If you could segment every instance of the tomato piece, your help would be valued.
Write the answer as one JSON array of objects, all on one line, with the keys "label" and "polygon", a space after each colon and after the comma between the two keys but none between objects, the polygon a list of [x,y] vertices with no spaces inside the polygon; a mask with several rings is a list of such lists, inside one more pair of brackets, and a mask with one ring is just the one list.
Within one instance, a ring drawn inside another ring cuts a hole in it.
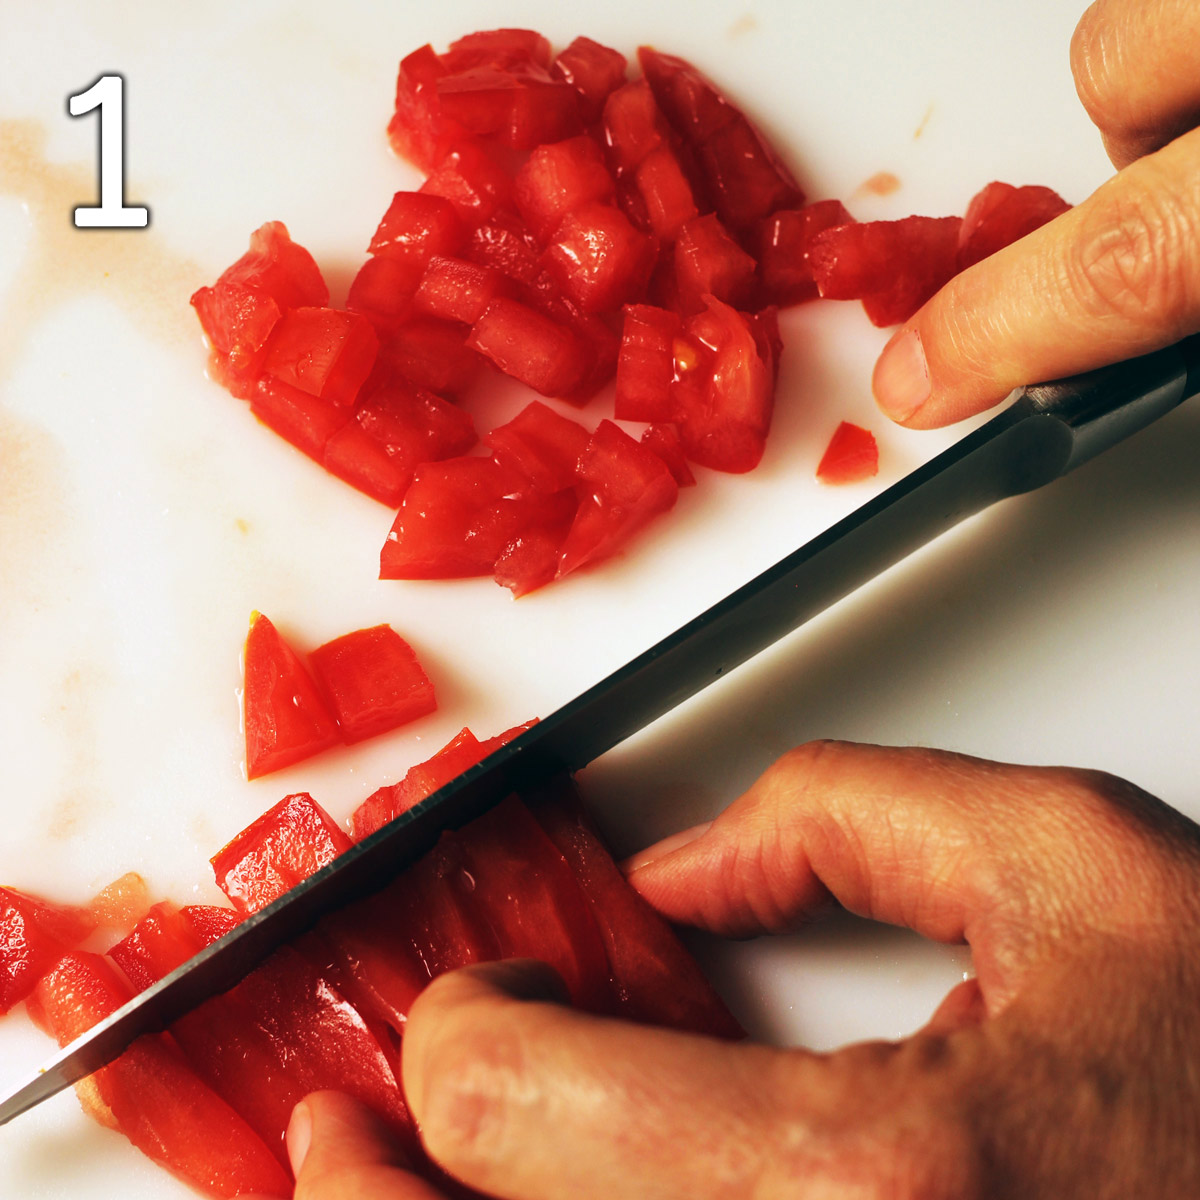
[{"label": "tomato piece", "polygon": [[513,282],[498,269],[457,257],[435,256],[430,260],[414,297],[414,309],[430,316],[472,324],[479,319],[492,301],[511,292]]},{"label": "tomato piece", "polygon": [[256,912],[278,898],[349,848],[351,844],[347,835],[307,793],[297,793],[286,797],[249,825],[211,859],[217,884],[235,906],[243,913]]},{"label": "tomato piece", "polygon": [[478,376],[483,366],[482,359],[469,344],[470,328],[461,322],[423,316],[413,318],[392,332],[380,345],[379,357],[386,377],[400,376],[410,384],[441,396],[459,396],[468,389]]},{"label": "tomato piece", "polygon": [[624,311],[624,324],[616,374],[616,393],[614,414],[618,419],[637,421],[665,421],[674,418],[674,409],[671,388],[675,370],[674,343],[682,327],[682,320],[676,312],[647,305],[627,305]]},{"label": "tomato piece", "polygon": [[608,962],[598,926],[566,862],[521,801],[513,795],[460,830],[443,836],[461,850],[464,867],[474,881],[467,901],[492,932],[501,958],[534,957],[550,964],[562,978],[575,1006],[602,1012],[612,1005],[608,985]]},{"label": "tomato piece", "polygon": [[417,262],[423,269],[433,255],[457,253],[468,234],[454,204],[443,196],[422,192],[402,191],[396,193],[370,241],[369,252],[374,255],[384,254],[398,256]]},{"label": "tomato piece", "polygon": [[494,268],[520,284],[533,286],[541,273],[541,245],[529,230],[522,219],[514,213],[501,212],[474,230],[464,254],[470,261]]},{"label": "tomato piece", "polygon": [[565,490],[548,498],[542,518],[525,524],[497,558],[493,574],[495,581],[510,590],[516,599],[551,583],[556,576],[559,560],[565,540],[578,510],[578,499],[573,491]]},{"label": "tomato piece", "polygon": [[529,502],[514,494],[521,489],[522,481],[488,457],[460,457],[419,466],[380,555],[380,579],[465,577],[491,574],[497,556],[516,534],[526,515]]},{"label": "tomato piece", "polygon": [[747,307],[752,297],[757,264],[753,258],[735,242],[715,215],[709,214],[692,219],[681,228],[675,246],[675,276],[679,309],[685,316],[705,309],[705,297],[711,296],[735,307]]},{"label": "tomato piece", "polygon": [[548,397],[567,397],[581,385],[592,364],[592,358],[587,349],[569,328],[512,299],[500,298],[492,303],[472,328],[467,344],[493,362],[499,369]]},{"label": "tomato piece", "polygon": [[680,57],[663,54],[643,45],[638,50],[638,59],[646,81],[659,107],[674,128],[688,141],[694,144],[701,142],[719,129],[733,122],[738,111],[712,82],[689,62]]},{"label": "tomato piece", "polygon": [[581,130],[581,121],[576,93],[569,84],[552,78],[544,67],[530,63],[512,63],[502,67],[478,66],[438,78],[435,84],[441,113],[474,135],[491,138],[500,144],[516,150],[531,150],[540,145],[572,136]]},{"label": "tomato piece", "polygon": [[667,424],[651,424],[644,430],[641,440],[641,444],[655,453],[665,464],[680,487],[695,485],[696,480],[687,463],[682,444],[674,427]]},{"label": "tomato piece", "polygon": [[625,82],[627,62],[624,55],[586,37],[576,37],[556,58],[550,68],[552,77],[563,79],[578,92],[581,116],[590,125],[601,117],[607,96]]},{"label": "tomato piece", "polygon": [[251,235],[249,250],[220,276],[213,286],[200,288],[190,298],[211,345],[214,374],[235,394],[244,398],[260,370],[268,337],[283,314],[293,307],[328,305],[329,293],[318,267],[309,252],[292,241],[282,222],[267,222]]},{"label": "tomato piece", "polygon": [[378,339],[369,321],[360,314],[328,308],[301,307],[288,311],[276,325],[267,348],[265,370],[277,380],[339,406],[351,405],[372,368],[378,351]]},{"label": "tomato piece", "polygon": [[936,218],[914,216],[900,220],[848,224],[825,230],[811,241],[808,256],[821,296],[836,299],[861,299],[871,322],[880,327],[905,321],[957,272],[960,217]]},{"label": "tomato piece", "polygon": [[26,998],[49,969],[66,952],[85,939],[98,923],[95,915],[85,908],[55,904],[14,889],[0,887],[0,1016]]},{"label": "tomato piece", "polygon": [[511,199],[512,181],[506,171],[479,145],[465,142],[443,158],[421,186],[420,193],[444,197],[453,205],[460,219],[469,229],[486,222]]},{"label": "tomato piece", "polygon": [[877,475],[878,469],[878,448],[873,434],[859,426],[843,421],[837,427],[819,463],[816,474],[818,479],[827,484],[840,484],[858,482]]},{"label": "tomato piece", "polygon": [[560,578],[584,565],[610,556],[653,517],[672,508],[678,496],[678,484],[662,460],[650,450],[640,445],[611,421],[601,421],[579,461],[580,505],[561,552],[557,573]]},{"label": "tomato piece", "polygon": [[455,143],[466,137],[465,130],[442,117],[435,84],[438,78],[448,73],[448,68],[428,44],[404,57],[400,64],[395,95],[395,112],[388,125],[388,138],[394,152],[424,170],[434,167]]},{"label": "tomato piece", "polygon": [[623,85],[612,92],[606,101],[603,116],[603,124],[610,157],[619,175],[635,168],[652,152],[669,141],[669,128],[647,81],[640,79]]},{"label": "tomato piece", "polygon": [[614,182],[600,147],[590,136],[580,136],[552,144],[537,146],[518,173],[514,182],[514,201],[529,230],[543,243],[549,240],[566,216],[593,201],[606,202],[614,197]]},{"label": "tomato piece", "polygon": [[337,725],[296,654],[264,614],[253,612],[244,652],[244,713],[247,777],[251,780],[314,755],[340,743]]},{"label": "tomato piece", "polygon": [[401,466],[408,479],[419,464],[461,455],[475,444],[476,438],[473,421],[467,412],[430,391],[416,387],[401,379],[381,373],[367,387],[355,410],[355,420],[366,434],[383,447],[390,458]]},{"label": "tomato piece", "polygon": [[686,455],[691,461],[719,470],[741,474],[754,468],[761,459],[772,414],[775,386],[776,346],[767,328],[710,296],[705,311],[687,319],[684,338],[676,342],[675,420]]},{"label": "tomato piece", "polygon": [[393,509],[400,504],[412,477],[412,466],[389,454],[386,447],[370,436],[357,421],[352,419],[335,432],[326,443],[321,462],[330,473],[359,490]]},{"label": "tomato piece", "polygon": [[316,678],[329,698],[344,741],[350,744],[390,731],[436,710],[437,705],[433,686],[409,644],[386,623],[349,633],[324,644],[310,653],[309,660]]},{"label": "tomato piece", "polygon": [[533,401],[507,423],[495,427],[484,437],[498,463],[527,479],[540,491],[552,493],[572,487],[575,481],[578,461],[588,442],[590,434],[581,424],[556,412],[540,401]]},{"label": "tomato piece", "polygon": [[[215,1196],[230,1197],[252,1193],[283,1197],[291,1194],[291,1178],[263,1141],[235,1111],[196,1075],[169,1040],[161,1035],[143,1035],[116,1060],[90,1077],[96,1094],[118,1129],[143,1153],[195,1187]],[[109,963],[98,955],[75,952],[64,956],[39,984],[30,1009],[38,1023],[64,1046],[132,998],[132,992]]]},{"label": "tomato piece", "polygon": [[1050,188],[1034,185],[1017,187],[997,181],[989,184],[973,198],[964,217],[959,236],[957,268],[963,270],[1033,231],[1072,207]]},{"label": "tomato piece", "polygon": [[662,241],[672,241],[679,235],[682,228],[699,215],[700,210],[694,188],[675,151],[670,145],[664,144],[650,151],[636,167],[635,176],[637,193],[647,226]]},{"label": "tomato piece", "polygon": [[808,255],[813,239],[824,230],[852,223],[853,219],[839,200],[829,200],[813,203],[804,207],[777,211],[761,221],[755,232],[754,245],[759,263],[759,274],[763,295],[770,304],[789,305],[816,298],[819,294]]},{"label": "tomato piece", "polygon": [[323,462],[326,443],[350,418],[349,411],[335,403],[273,379],[263,378],[250,397],[250,409],[260,421],[301,451],[318,462]]},{"label": "tomato piece", "polygon": [[596,920],[610,966],[616,1010],[627,1019],[731,1039],[743,1037],[744,1033],[670,926],[631,887],[588,820],[569,781],[563,782],[526,801],[533,815],[567,863]]},{"label": "tomato piece", "polygon": [[643,294],[658,253],[657,239],[637,231],[623,213],[611,205],[592,202],[575,209],[564,218],[543,257],[546,270],[561,292],[585,313],[610,311],[638,298]]},{"label": "tomato piece", "polygon": [[452,42],[442,60],[450,72],[458,72],[486,66],[500,69],[523,64],[531,64],[546,68],[550,66],[551,46],[547,39],[536,31],[514,28],[505,28],[496,30],[474,32]]},{"label": "tomato piece", "polygon": [[347,301],[347,308],[366,317],[381,337],[392,333],[409,318],[413,307],[413,297],[423,274],[421,262],[400,256],[380,255],[369,258],[359,270],[350,286]]}]

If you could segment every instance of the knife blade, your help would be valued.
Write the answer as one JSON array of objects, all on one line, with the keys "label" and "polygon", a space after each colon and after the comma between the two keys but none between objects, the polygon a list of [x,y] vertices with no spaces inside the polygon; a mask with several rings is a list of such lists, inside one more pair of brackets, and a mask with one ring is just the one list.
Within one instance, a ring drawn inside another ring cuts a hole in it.
[{"label": "knife blade", "polygon": [[1169,348],[1083,375],[1022,389],[1000,414],[570,702],[310,877],[71,1043],[0,1104],[0,1126],[114,1059],[141,1034],[160,1032],[205,1000],[236,985],[275,949],[311,928],[322,916],[382,888],[435,843],[443,831],[463,826],[509,794],[535,788],[555,776],[580,769],[927,542],[998,500],[1035,489],[1067,473],[1200,392],[1200,334]]}]

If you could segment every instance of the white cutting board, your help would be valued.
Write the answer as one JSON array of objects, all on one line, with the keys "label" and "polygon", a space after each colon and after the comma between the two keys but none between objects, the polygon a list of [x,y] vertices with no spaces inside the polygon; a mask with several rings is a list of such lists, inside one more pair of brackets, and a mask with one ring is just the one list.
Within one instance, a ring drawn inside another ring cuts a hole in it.
[{"label": "white cutting board", "polygon": [[[398,58],[416,46],[503,24],[539,28],[559,47],[581,32],[629,53],[642,41],[693,59],[774,136],[812,198],[841,197],[859,219],[958,213],[988,180],[1046,184],[1079,201],[1109,172],[1074,94],[1066,61],[1075,0],[774,2],[570,3],[340,3],[44,3],[0,11],[0,883],[80,901],[127,869],[141,871],[156,896],[215,901],[207,858],[252,818],[290,791],[309,790],[338,818],[468,724],[482,736],[551,710],[958,437],[889,429],[869,399],[870,365],[885,339],[852,303],[790,311],[775,427],[762,467],[744,479],[710,474],[620,560],[517,602],[491,582],[380,583],[374,566],[392,516],[294,452],[203,376],[204,355],[187,297],[242,253],[252,228],[283,219],[342,296],[392,192],[420,181],[388,152],[384,135]],[[923,743],[1015,760],[1076,762],[1118,771],[1197,813],[1196,714],[1200,413],[1183,410],[1067,481],[972,521],[589,770],[584,783],[620,853],[714,813],[790,745],[815,735]],[[439,688],[440,713],[408,729],[247,785],[242,776],[237,701],[240,645],[255,607],[303,647],[385,620],[413,643]],[[842,919],[807,935],[733,947],[699,945],[738,1013],[761,1036],[819,1046],[914,1029],[966,967],[966,955]],[[187,1194],[112,1135],[86,1124],[69,1094],[0,1131],[0,1196],[83,1200]],[[71,209],[95,201],[96,117],[68,118],[65,98],[112,71],[125,74],[127,202],[151,208],[149,230],[107,233],[74,229]],[[879,480],[845,489],[821,488],[812,473],[828,435],[843,417],[871,426],[882,444]],[[19,1014],[0,1022],[0,1088],[14,1082],[50,1049]],[[510,387],[471,404],[483,426],[527,399]],[[887,198],[859,191],[881,170],[901,181]]]}]

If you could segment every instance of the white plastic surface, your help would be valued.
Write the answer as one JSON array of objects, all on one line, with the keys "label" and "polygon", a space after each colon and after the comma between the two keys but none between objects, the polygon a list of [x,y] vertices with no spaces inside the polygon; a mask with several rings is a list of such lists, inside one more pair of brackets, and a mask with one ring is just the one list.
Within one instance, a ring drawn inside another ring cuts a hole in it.
[{"label": "white plastic surface", "polygon": [[[281,795],[306,789],[339,818],[468,724],[481,736],[547,713],[959,436],[896,431],[873,411],[869,370],[886,337],[851,303],[790,311],[775,427],[762,468],[744,479],[709,474],[620,560],[517,602],[491,582],[381,583],[374,574],[391,513],[320,471],[204,377],[204,350],[186,298],[242,253],[252,228],[281,218],[342,294],[392,193],[420,178],[390,155],[384,137],[398,58],[416,46],[503,24],[540,28],[560,47],[580,32],[631,53],[643,41],[693,59],[774,136],[812,198],[841,197],[859,219],[959,212],[988,180],[1046,184],[1079,201],[1109,174],[1107,163],[1074,94],[1066,59],[1075,0],[888,0],[632,3],[344,3],[93,4],[46,1],[0,12],[0,882],[78,901],[129,869],[178,902],[216,900],[207,857]],[[1200,410],[1193,404],[1044,492],[1009,502],[942,539],[587,771],[583,783],[620,853],[715,813],[787,747],[814,736],[935,745],[999,759],[1091,765],[1120,773],[1198,816],[1197,677],[1200,649]],[[439,687],[440,713],[404,731],[249,784],[242,777],[237,702],[240,649],[251,609],[264,610],[301,647],[386,620],[412,642]],[[698,946],[740,1015],[759,1036],[820,1047],[913,1030],[968,966],[968,955],[846,919],[774,942]],[[69,1093],[0,1131],[0,1196],[81,1200],[188,1194],[114,1136],[86,1122]],[[125,75],[127,202],[150,207],[150,229],[107,233],[72,228],[72,207],[95,202],[96,117],[69,119],[65,98],[114,70]],[[871,485],[825,490],[812,475],[832,428],[844,417],[872,427],[882,444],[882,475]],[[0,1090],[38,1063],[50,1049],[18,1013],[0,1022]],[[482,426],[525,401],[516,388],[471,402]],[[885,198],[859,188],[881,170],[896,174],[901,188]]]}]

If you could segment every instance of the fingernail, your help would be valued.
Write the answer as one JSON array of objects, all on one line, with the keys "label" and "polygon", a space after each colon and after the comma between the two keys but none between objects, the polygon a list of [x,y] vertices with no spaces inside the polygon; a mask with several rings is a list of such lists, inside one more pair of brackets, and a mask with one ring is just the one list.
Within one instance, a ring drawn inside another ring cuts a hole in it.
[{"label": "fingernail", "polygon": [[702,837],[712,827],[713,821],[707,821],[672,835],[635,854],[620,864],[623,872],[627,875],[665,857]]},{"label": "fingernail", "polygon": [[286,1143],[289,1161],[294,1175],[298,1177],[310,1147],[312,1136],[312,1116],[308,1104],[302,1101],[294,1109],[286,1131]]},{"label": "fingernail", "polygon": [[915,330],[910,329],[897,334],[886,346],[876,365],[873,377],[873,388],[876,400],[881,409],[895,421],[905,421],[930,398],[931,386],[928,365],[919,335]]}]

